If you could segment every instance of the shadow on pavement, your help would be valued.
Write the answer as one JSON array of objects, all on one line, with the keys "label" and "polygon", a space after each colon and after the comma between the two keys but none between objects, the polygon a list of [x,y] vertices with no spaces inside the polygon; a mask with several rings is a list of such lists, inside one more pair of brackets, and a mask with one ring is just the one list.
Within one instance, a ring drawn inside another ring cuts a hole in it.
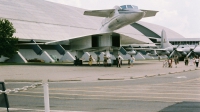
[{"label": "shadow on pavement", "polygon": [[200,102],[179,102],[181,103],[177,103],[173,105],[167,107],[159,111],[160,112],[200,112]]}]

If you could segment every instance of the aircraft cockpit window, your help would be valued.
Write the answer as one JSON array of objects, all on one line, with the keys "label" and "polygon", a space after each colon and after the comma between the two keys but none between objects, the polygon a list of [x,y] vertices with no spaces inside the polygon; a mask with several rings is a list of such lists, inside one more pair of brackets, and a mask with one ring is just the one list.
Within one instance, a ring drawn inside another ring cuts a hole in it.
[{"label": "aircraft cockpit window", "polygon": [[134,8],[130,5],[127,5],[127,8]]},{"label": "aircraft cockpit window", "polygon": [[124,6],[120,6],[121,9],[126,9],[126,5],[122,5]]},{"label": "aircraft cockpit window", "polygon": [[123,5],[119,7],[123,10],[126,9],[138,9],[138,7],[133,5]]}]

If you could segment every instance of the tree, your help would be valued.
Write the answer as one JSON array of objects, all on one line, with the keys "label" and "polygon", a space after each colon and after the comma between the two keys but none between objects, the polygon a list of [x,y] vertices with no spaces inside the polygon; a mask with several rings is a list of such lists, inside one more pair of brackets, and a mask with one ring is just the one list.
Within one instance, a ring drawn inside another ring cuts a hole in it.
[{"label": "tree", "polygon": [[6,19],[0,19],[0,57],[3,56],[11,58],[15,53],[16,55],[16,51],[18,51],[18,47],[17,46],[18,42],[18,38],[17,37],[13,37],[13,35],[16,31],[14,27],[13,28],[13,24]]}]

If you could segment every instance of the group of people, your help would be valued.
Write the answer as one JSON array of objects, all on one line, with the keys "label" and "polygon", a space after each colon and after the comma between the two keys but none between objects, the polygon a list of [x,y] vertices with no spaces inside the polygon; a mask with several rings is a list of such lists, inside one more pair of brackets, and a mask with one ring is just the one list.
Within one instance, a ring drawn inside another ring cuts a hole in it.
[{"label": "group of people", "polygon": [[199,58],[200,57],[196,56],[192,59],[193,58],[189,59],[192,61],[190,61],[192,65],[193,62],[194,66],[195,64],[197,68],[199,64]]},{"label": "group of people", "polygon": [[[163,67],[167,67],[172,68],[172,65],[174,59],[175,65],[176,68],[179,63],[179,59],[178,56],[173,57],[175,58],[169,58],[165,60],[164,59],[163,66]],[[199,64],[199,57],[197,56],[193,57],[195,58],[190,58],[190,60],[189,62],[189,58],[187,56],[184,58],[184,62],[187,67],[189,63],[191,64],[189,65],[194,65],[192,64],[196,65],[197,68]]]},{"label": "group of people", "polygon": [[197,68],[199,64],[199,58],[200,57],[196,56],[193,58],[191,57],[190,59],[186,56],[184,59],[185,64],[187,67],[189,62],[191,66],[192,65],[196,65]]},{"label": "group of people", "polygon": [[[111,58],[106,56],[107,55],[104,55],[103,60],[103,65],[106,66],[111,66],[112,62],[111,63]],[[115,64],[118,65],[116,66],[120,68],[122,63],[122,58],[119,54],[117,58],[116,57],[116,61]],[[135,62],[135,58],[131,55],[128,63],[129,65],[129,69],[132,65],[133,67],[133,62]],[[91,66],[92,65],[94,60],[92,56],[90,54],[88,64]],[[98,66],[99,64],[100,66],[100,58],[101,57],[97,56],[97,62],[96,60]]]},{"label": "group of people", "polygon": [[[104,58],[103,62],[104,66],[111,66],[111,60],[109,56],[108,58],[105,54],[104,57]],[[91,66],[92,65],[94,60],[92,56],[90,54],[88,64]],[[101,57],[97,56],[97,62],[96,60],[97,63],[95,64],[100,65],[100,58]]]},{"label": "group of people", "polygon": [[[164,59],[163,66],[163,67],[167,67],[172,68],[173,58],[169,58],[165,60]],[[179,59],[178,56],[175,56],[174,58],[175,66],[176,68],[179,63]]]},{"label": "group of people", "polygon": [[[172,65],[173,59],[171,58],[164,60],[163,65],[163,67],[167,67],[172,68]],[[176,68],[177,67],[178,61],[174,61],[175,63]]]}]

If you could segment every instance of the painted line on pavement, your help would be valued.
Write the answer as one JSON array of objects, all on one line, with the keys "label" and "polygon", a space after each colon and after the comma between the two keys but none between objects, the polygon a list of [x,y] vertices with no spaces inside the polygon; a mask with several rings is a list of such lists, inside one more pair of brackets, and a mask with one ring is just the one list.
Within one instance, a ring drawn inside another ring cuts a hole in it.
[{"label": "painted line on pavement", "polygon": [[43,81],[38,79],[38,80],[25,79],[6,79],[3,81],[8,82],[41,82]]},{"label": "painted line on pavement", "polygon": [[100,78],[96,79],[101,81],[104,80],[124,80],[124,78]]}]

